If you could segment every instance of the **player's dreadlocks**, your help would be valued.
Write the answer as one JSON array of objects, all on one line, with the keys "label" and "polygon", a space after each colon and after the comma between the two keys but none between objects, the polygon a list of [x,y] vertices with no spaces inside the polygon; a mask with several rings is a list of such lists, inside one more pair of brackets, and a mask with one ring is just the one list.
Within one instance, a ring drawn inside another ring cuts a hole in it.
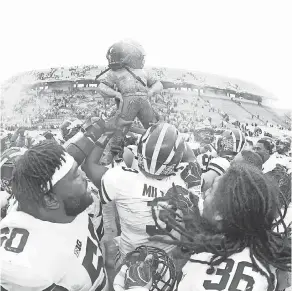
[{"label": "player's dreadlocks", "polygon": [[[64,156],[65,152],[64,148],[55,141],[51,140],[46,140],[32,147],[28,150],[17,160],[13,174],[12,181],[12,189],[15,196],[21,207],[33,204],[33,205],[42,203],[42,196],[52,188],[51,179],[56,169],[61,166],[62,161],[65,161]],[[48,182],[50,186],[48,189]]]},{"label": "player's dreadlocks", "polygon": [[[174,244],[188,249],[194,253],[207,252],[212,253],[213,256],[210,262],[190,259],[190,261],[209,265],[208,274],[214,272],[214,266],[221,264],[224,260],[234,254],[243,251],[247,246],[250,250],[250,257],[255,269],[261,274],[267,278],[269,290],[274,290],[275,279],[270,267],[271,266],[284,271],[291,271],[291,245],[284,219],[288,205],[285,205],[284,216],[281,212],[281,204],[279,200],[281,193],[279,189],[275,183],[267,177],[258,169],[248,164],[243,163],[232,165],[218,183],[218,187],[214,193],[213,204],[219,212],[223,219],[221,235],[215,232],[207,231],[204,227],[203,219],[199,217],[197,209],[184,206],[180,208],[179,203],[181,193],[177,193],[180,195],[167,195],[161,198],[157,198],[153,205],[157,204],[161,201],[167,201],[176,208],[181,210],[184,215],[179,215],[172,209],[163,209],[169,212],[169,215],[164,214],[163,220],[167,222],[168,230],[171,228],[177,231],[181,234],[182,240],[178,240],[163,228],[164,233],[172,238],[172,241],[159,238],[154,239],[165,243]],[[273,231],[275,224],[282,225],[284,232],[280,233]],[[153,206],[152,214],[157,227],[162,229],[158,223],[156,214]],[[258,263],[259,262],[266,268],[265,273]],[[274,223],[276,216],[279,216],[278,221]],[[176,192],[181,192],[178,188]],[[186,223],[182,226],[182,221]]]}]

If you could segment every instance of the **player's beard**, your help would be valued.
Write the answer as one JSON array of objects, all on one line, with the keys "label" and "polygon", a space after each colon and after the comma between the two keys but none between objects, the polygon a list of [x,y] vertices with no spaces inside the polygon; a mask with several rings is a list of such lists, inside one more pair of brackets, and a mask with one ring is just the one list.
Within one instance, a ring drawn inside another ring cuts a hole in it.
[{"label": "player's beard", "polygon": [[85,194],[80,197],[70,197],[63,200],[64,205],[64,209],[67,216],[74,216],[74,217],[86,210],[93,202],[93,200],[92,196],[88,193]]}]

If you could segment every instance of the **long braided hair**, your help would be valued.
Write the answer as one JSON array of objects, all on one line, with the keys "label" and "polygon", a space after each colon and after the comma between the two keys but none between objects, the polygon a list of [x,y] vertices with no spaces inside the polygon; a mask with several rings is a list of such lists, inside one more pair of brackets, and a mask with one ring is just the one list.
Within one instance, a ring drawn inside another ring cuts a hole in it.
[{"label": "long braided hair", "polygon": [[65,151],[63,147],[53,140],[46,140],[32,147],[23,154],[17,161],[13,172],[12,183],[12,190],[18,203],[19,201],[20,208],[24,207],[26,208],[35,205],[42,205],[43,199],[43,195],[47,193],[52,188],[51,179],[56,169],[61,166],[62,161],[65,161],[64,157]]},{"label": "long braided hair", "polygon": [[[270,267],[271,266],[283,271],[291,271],[291,243],[284,220],[287,208],[286,203],[284,214],[281,213],[281,193],[277,185],[258,169],[245,163],[234,163],[227,171],[218,182],[218,187],[214,192],[213,202],[214,212],[218,211],[222,217],[222,228],[219,233],[205,228],[204,219],[199,216],[197,207],[193,202],[193,208],[180,203],[182,191],[173,189],[173,194],[154,200],[152,205],[156,205],[161,201],[167,201],[181,211],[181,215],[172,209],[164,208],[164,212],[169,212],[169,216],[164,213],[163,219],[167,224],[169,229],[175,230],[182,235],[179,241],[164,228],[164,234],[170,236],[173,240],[154,237],[152,239],[186,248],[192,253],[208,252],[214,254],[209,262],[191,259],[189,261],[211,265],[207,272],[211,274],[215,271],[214,267],[220,264],[233,254],[242,252],[245,248],[249,248],[250,258],[255,269],[267,279],[269,290],[274,290],[275,279]],[[158,218],[153,206],[152,214],[157,227],[162,229],[158,222]],[[273,230],[275,225],[281,225],[285,232],[279,233]],[[265,268],[266,272],[260,267],[259,262]],[[276,223],[275,217],[279,217]]]}]

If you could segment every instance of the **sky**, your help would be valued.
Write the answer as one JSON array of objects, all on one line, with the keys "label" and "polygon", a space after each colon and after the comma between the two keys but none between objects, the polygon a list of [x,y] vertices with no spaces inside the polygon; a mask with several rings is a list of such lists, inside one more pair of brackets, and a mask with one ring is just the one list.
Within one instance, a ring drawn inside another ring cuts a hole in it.
[{"label": "sky", "polygon": [[291,102],[292,34],[292,2],[288,0],[276,1],[247,0],[241,1],[214,0],[190,1],[182,0],[178,1],[150,0],[145,1],[135,0],[77,0],[24,0],[0,1],[1,14],[0,19],[1,35],[0,58],[0,83],[20,72],[53,67],[89,64],[106,65],[105,55],[108,48],[113,42],[125,38],[135,39],[143,45],[147,54],[146,66],[158,66],[187,69],[237,78],[257,84],[265,90],[274,94],[279,100],[274,106],[285,108],[292,108]]}]

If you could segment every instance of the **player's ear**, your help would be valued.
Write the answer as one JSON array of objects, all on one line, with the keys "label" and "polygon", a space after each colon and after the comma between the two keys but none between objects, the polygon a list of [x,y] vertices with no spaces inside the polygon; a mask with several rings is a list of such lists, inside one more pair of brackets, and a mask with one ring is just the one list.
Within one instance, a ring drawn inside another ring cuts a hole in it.
[{"label": "player's ear", "polygon": [[60,205],[56,195],[52,192],[49,192],[45,194],[43,198],[44,199],[44,203],[45,207],[52,210],[57,209],[61,206]]}]

